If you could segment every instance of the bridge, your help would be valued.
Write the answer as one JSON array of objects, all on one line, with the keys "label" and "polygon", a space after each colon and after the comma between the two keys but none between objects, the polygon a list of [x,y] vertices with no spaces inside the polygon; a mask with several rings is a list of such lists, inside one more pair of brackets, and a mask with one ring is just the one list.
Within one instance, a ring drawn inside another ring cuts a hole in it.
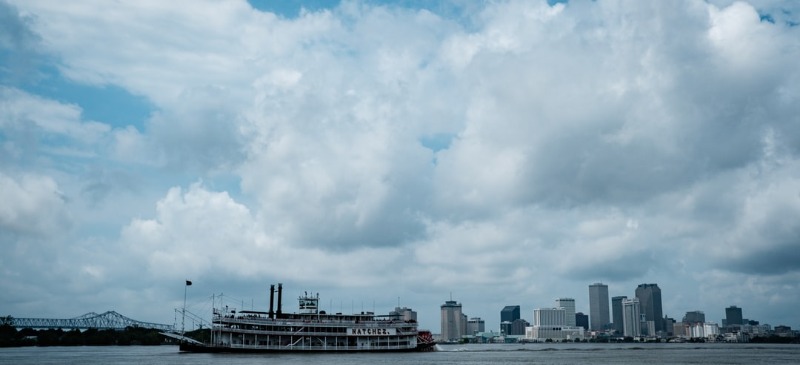
[{"label": "bridge", "polygon": [[8,317],[0,318],[3,324],[8,324],[17,328],[50,329],[87,329],[91,328],[98,329],[107,329],[122,330],[128,327],[150,328],[165,331],[174,331],[175,329],[173,325],[155,323],[138,321],[124,316],[114,311],[108,311],[101,314],[91,312],[78,317],[67,319],[31,318],[18,318]]}]

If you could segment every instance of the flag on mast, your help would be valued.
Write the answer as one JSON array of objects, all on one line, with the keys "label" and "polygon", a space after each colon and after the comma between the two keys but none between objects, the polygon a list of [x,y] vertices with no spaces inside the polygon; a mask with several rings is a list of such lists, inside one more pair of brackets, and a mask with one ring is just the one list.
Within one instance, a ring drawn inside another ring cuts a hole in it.
[{"label": "flag on mast", "polygon": [[186,286],[190,286],[192,285],[192,281],[188,280],[186,280]]}]

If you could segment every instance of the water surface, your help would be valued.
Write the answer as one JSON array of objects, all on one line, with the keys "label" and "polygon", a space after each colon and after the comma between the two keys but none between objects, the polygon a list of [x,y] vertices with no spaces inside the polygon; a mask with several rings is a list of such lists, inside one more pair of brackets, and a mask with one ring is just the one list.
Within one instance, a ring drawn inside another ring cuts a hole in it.
[{"label": "water surface", "polygon": [[179,353],[177,346],[125,346],[0,348],[0,364],[27,365],[72,365],[97,364],[208,365],[303,364],[356,365],[407,364],[454,365],[469,364],[474,365],[491,364],[495,365],[516,364],[717,364],[789,364],[800,363],[800,345],[755,344],[581,344],[500,344],[478,345],[438,345],[440,351],[423,353],[345,353],[327,354],[207,354]]}]

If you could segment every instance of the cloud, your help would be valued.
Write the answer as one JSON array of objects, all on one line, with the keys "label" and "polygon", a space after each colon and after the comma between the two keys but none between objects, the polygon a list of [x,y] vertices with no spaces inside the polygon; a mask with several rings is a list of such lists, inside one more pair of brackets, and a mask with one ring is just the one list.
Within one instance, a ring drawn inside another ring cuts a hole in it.
[{"label": "cloud", "polygon": [[52,178],[45,176],[26,175],[16,178],[0,173],[0,198],[3,202],[0,212],[0,226],[6,234],[21,235],[52,236],[69,226],[69,221],[66,209],[66,203],[55,182]]},{"label": "cloud", "polygon": [[37,36],[30,30],[27,23],[31,19],[22,18],[16,8],[4,2],[0,4],[0,16],[3,20],[2,24],[3,32],[0,32],[0,46],[7,49],[15,49],[15,50],[28,48],[39,40]]},{"label": "cloud", "polygon": [[[2,84],[0,106],[3,182],[18,200],[3,213],[3,224],[28,233],[48,230],[67,215],[77,228],[57,243],[77,251],[62,250],[52,275],[70,276],[63,293],[88,293],[93,285],[124,299],[141,289],[149,299],[173,303],[171,283],[185,279],[240,291],[280,277],[288,284],[395,298],[391,291],[413,292],[419,311],[430,311],[453,290],[472,306],[467,312],[491,320],[506,301],[547,307],[555,296],[574,296],[585,306],[588,283],[602,280],[629,297],[638,282],[658,282],[665,291],[667,309],[674,318],[697,304],[720,309],[735,300],[744,307],[788,308],[780,285],[794,285],[797,263],[798,159],[800,139],[797,27],[790,24],[792,10],[770,22],[759,17],[783,5],[689,1],[672,4],[595,2],[558,3],[514,1],[469,5],[451,12],[349,1],[289,19],[253,9],[245,2],[79,4],[18,1],[17,21],[29,41],[36,35],[50,65],[71,83],[116,86],[153,104],[153,113],[135,124],[113,128],[83,117],[81,104],[59,103],[30,90]],[[28,283],[41,288],[53,286],[51,275],[29,279]],[[13,214],[55,213],[37,217],[41,222],[18,219]],[[112,279],[126,284],[118,290],[108,288]],[[27,271],[12,266],[7,271],[22,277]]]},{"label": "cloud", "polygon": [[[183,169],[195,172],[204,172],[210,170],[228,170],[236,166],[242,160],[245,150],[243,129],[240,125],[242,117],[233,111],[237,105],[235,98],[231,93],[223,88],[205,87],[185,91],[178,101],[178,106],[155,113],[148,121],[145,133],[150,146],[155,150],[149,151],[161,164],[173,169]],[[127,139],[128,142],[135,142],[135,139]],[[127,134],[129,138],[136,134]]]},{"label": "cloud", "polygon": [[726,234],[714,252],[722,267],[738,273],[776,275],[800,271],[799,257],[797,249],[800,245],[800,226],[793,217],[800,211],[800,182],[796,173],[798,167],[797,160],[764,172],[766,176],[738,188],[744,197],[736,213],[735,228]]},{"label": "cloud", "polygon": [[[160,277],[181,277],[186,274],[197,276],[209,268],[246,271],[254,269],[246,258],[266,248],[261,246],[266,244],[263,239],[259,240],[255,234],[249,210],[231,200],[227,193],[215,193],[204,190],[199,184],[195,184],[184,194],[180,188],[171,188],[166,197],[157,204],[157,217],[153,219],[136,219],[123,229],[121,236],[122,241],[129,249],[142,255],[148,264],[148,273]],[[259,271],[250,271],[251,276]]]},{"label": "cloud", "polygon": [[0,60],[4,61],[0,69],[0,80],[14,84],[30,81],[37,62],[37,53],[40,47],[40,38],[30,28],[31,17],[21,17],[17,8],[4,2],[0,2]]},{"label": "cloud", "polygon": [[38,134],[51,134],[61,136],[86,144],[98,141],[110,128],[105,124],[89,121],[81,121],[80,115],[81,109],[75,105],[63,104],[36,96],[17,89],[2,87],[0,91],[0,98],[2,98],[2,115],[0,115],[0,124],[6,131],[33,130]]},{"label": "cloud", "polygon": [[363,285],[389,282],[390,278],[372,275],[375,269],[375,256],[381,257],[381,267],[401,266],[403,251],[396,248],[365,248],[339,253],[304,247],[287,242],[284,236],[271,236],[249,209],[231,198],[227,193],[210,191],[199,183],[194,183],[185,191],[180,188],[172,188],[157,204],[154,219],[135,219],[121,231],[121,244],[146,264],[146,271],[150,279],[170,278],[176,280],[186,276],[202,280],[217,280],[218,276],[232,276],[244,280],[267,277],[279,277],[294,278],[312,277],[323,285]]}]

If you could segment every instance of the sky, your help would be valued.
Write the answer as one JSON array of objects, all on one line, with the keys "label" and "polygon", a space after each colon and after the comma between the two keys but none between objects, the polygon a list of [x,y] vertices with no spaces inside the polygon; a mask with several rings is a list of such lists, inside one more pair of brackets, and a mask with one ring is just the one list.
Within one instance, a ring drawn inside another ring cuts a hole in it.
[{"label": "sky", "polygon": [[417,310],[421,327],[440,332],[440,305],[451,298],[461,303],[465,314],[485,319],[487,329],[498,329],[501,308],[518,304],[529,322],[534,308],[552,307],[557,297],[574,297],[577,311],[589,313],[588,285],[607,283],[610,296],[633,296],[638,283],[657,283],[662,291],[664,314],[680,320],[687,311],[703,310],[708,320],[720,323],[726,306],[740,306],[746,319],[800,328],[800,23],[800,3],[793,1],[460,1],[114,1],[0,0],[0,292],[0,316],[66,318],[112,310],[141,321],[174,324],[185,297],[188,311],[210,318],[212,301],[244,309],[267,310],[269,284],[284,283],[284,311],[296,311],[295,297],[307,291],[320,294],[323,311],[388,313],[398,304]]}]

